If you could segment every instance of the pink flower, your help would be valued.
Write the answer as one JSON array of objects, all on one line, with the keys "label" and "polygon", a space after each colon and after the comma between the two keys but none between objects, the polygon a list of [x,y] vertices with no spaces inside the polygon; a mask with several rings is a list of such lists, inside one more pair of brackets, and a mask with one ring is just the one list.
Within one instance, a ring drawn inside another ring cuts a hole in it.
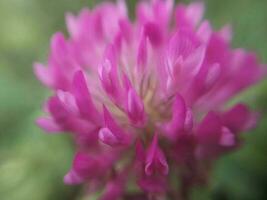
[{"label": "pink flower", "polygon": [[164,192],[165,189],[166,191],[166,186],[167,184],[166,179],[169,172],[169,167],[165,156],[163,152],[159,147],[158,142],[158,138],[157,134],[154,134],[152,142],[149,146],[146,152],[143,149],[143,148],[140,143],[137,143],[136,149],[136,153],[140,155],[138,160],[137,161],[141,167],[140,170],[135,170],[140,174],[136,174],[140,176],[140,177],[138,182],[140,187],[144,189],[145,191],[150,192],[156,193],[157,192]]},{"label": "pink flower", "polygon": [[77,16],[68,13],[66,17],[69,38],[58,32],[52,37],[51,49],[46,66],[38,63],[33,67],[39,80],[53,91],[53,96],[48,99],[45,105],[46,116],[38,119],[36,123],[46,131],[52,133],[66,132],[73,135],[78,152],[74,159],[72,167],[64,179],[65,184],[96,183],[96,191],[103,190],[102,200],[114,200],[127,195],[127,184],[136,184],[148,195],[168,195],[173,189],[172,181],[181,179],[188,187],[196,184],[207,173],[204,163],[211,165],[213,161],[223,154],[239,147],[241,143],[240,134],[255,126],[258,116],[242,104],[227,109],[226,104],[236,95],[264,78],[265,70],[254,54],[241,49],[231,49],[231,28],[227,26],[215,32],[207,20],[202,20],[204,9],[203,3],[194,3],[175,7],[172,0],[162,0],[140,1],[137,5],[135,22],[129,19],[124,1],[120,0],[117,4],[105,2],[91,10],[85,9]]}]

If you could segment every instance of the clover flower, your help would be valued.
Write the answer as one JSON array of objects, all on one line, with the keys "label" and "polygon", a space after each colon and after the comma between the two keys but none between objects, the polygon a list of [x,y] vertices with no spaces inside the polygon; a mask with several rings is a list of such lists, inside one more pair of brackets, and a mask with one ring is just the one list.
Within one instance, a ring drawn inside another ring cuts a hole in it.
[{"label": "clover flower", "polygon": [[179,5],[175,7],[172,0],[138,1],[136,11],[136,20],[129,19],[124,1],[102,3],[91,10],[85,9],[77,16],[66,14],[67,27],[70,37],[66,38],[62,33],[57,33],[52,37],[51,49],[46,66],[38,63],[34,66],[35,73],[42,83],[53,91],[53,96],[48,99],[45,105],[46,116],[38,119],[36,123],[48,133],[57,133],[68,132],[73,138],[77,151],[71,168],[63,180],[67,184],[87,183],[90,187],[89,195],[100,192],[100,200],[112,200],[127,198],[130,186],[152,199],[159,197],[174,199],[179,197],[186,199],[190,188],[197,184],[204,184],[207,180],[209,170],[215,160],[222,155],[237,148],[241,145],[240,133],[254,127],[257,120],[257,114],[251,111],[243,104],[238,104],[230,108],[226,106],[233,97],[263,78],[264,70],[254,54],[243,49],[231,49],[231,29],[229,25],[215,32],[209,22],[203,19],[204,6],[199,2],[188,5]]}]

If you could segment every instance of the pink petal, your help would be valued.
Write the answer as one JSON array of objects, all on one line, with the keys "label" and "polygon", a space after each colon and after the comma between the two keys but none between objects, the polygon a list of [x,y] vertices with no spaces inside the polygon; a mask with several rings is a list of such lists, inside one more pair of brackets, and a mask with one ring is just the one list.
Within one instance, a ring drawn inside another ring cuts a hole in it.
[{"label": "pink petal", "polygon": [[64,60],[65,58],[68,54],[68,48],[67,43],[65,39],[63,34],[61,33],[57,33],[53,35],[51,43],[51,48],[52,54],[55,59],[61,61],[59,60]]},{"label": "pink petal", "polygon": [[115,200],[120,199],[123,195],[123,185],[118,185],[118,183],[108,183],[108,185],[106,186],[104,194],[103,193],[99,199],[100,200]]},{"label": "pink petal", "polygon": [[78,36],[79,31],[78,27],[78,23],[75,17],[75,15],[74,17],[71,13],[67,13],[65,19],[66,17],[66,23],[68,31],[70,34],[71,35],[75,38]]},{"label": "pink petal", "polygon": [[168,26],[170,21],[170,18],[172,14],[173,4],[173,0],[163,0],[165,1],[159,0],[155,0],[153,3],[152,7],[153,11],[154,19],[160,25],[164,28]]},{"label": "pink petal", "polygon": [[190,54],[188,58],[186,59],[184,65],[185,63],[187,73],[194,75],[196,75],[199,71],[204,60],[206,51],[206,47],[204,46],[200,46]]},{"label": "pink petal", "polygon": [[123,37],[126,41],[128,44],[132,42],[132,35],[133,37],[132,32],[133,32],[132,29],[131,25],[129,21],[125,19],[119,21],[119,25],[120,27],[121,33]]},{"label": "pink petal", "polygon": [[34,66],[34,70],[35,74],[41,82],[45,85],[49,87],[52,87],[53,85],[53,77],[52,72],[51,74],[49,69],[50,68],[48,68],[43,65],[39,63],[35,63]]},{"label": "pink petal", "polygon": [[208,89],[212,87],[216,82],[219,78],[221,73],[221,66],[217,63],[214,64],[209,67],[209,70],[206,76],[205,81],[205,88]]},{"label": "pink petal", "polygon": [[210,21],[204,21],[200,26],[197,31],[197,34],[200,39],[205,43],[208,43],[210,38],[212,34],[212,28],[209,22]]},{"label": "pink petal", "polygon": [[125,1],[126,0],[117,0],[117,5],[119,12],[121,15],[122,16],[126,17],[127,15],[128,17],[128,12],[127,5]]},{"label": "pink petal", "polygon": [[[164,124],[163,123],[163,128],[165,131],[166,136],[170,138],[171,139],[175,139],[178,135],[180,131],[184,130],[185,125],[186,113],[187,111],[185,103],[183,97],[179,95],[177,95],[173,104],[172,111],[172,117],[170,121]],[[186,126],[191,123],[189,118],[188,120],[187,123],[188,123]],[[189,115],[188,117],[190,117]]]},{"label": "pink petal", "polygon": [[100,140],[105,141],[103,140],[104,138],[106,142],[108,138],[110,140],[110,144],[112,144],[112,140],[116,145],[129,145],[131,141],[130,135],[123,130],[115,121],[111,115],[111,114],[107,109],[104,105],[103,107],[104,117],[105,127],[103,127],[108,129],[100,129],[103,131],[98,134],[103,134],[99,136],[103,138]]},{"label": "pink petal", "polygon": [[100,115],[95,106],[93,102],[89,91],[87,85],[85,77],[82,71],[79,71],[75,73],[73,80],[73,93],[76,100],[77,105],[80,111],[81,115],[85,117],[94,122],[99,124],[101,122],[100,119],[101,119]]},{"label": "pink petal", "polygon": [[132,84],[128,77],[125,73],[122,74],[123,84],[125,91],[129,91],[132,87]]},{"label": "pink petal", "polygon": [[142,36],[142,39],[140,41],[137,54],[137,62],[138,72],[143,72],[146,66],[147,62],[147,55],[148,57],[147,52],[148,54],[147,49],[147,38],[144,36]]},{"label": "pink petal", "polygon": [[195,26],[199,23],[203,16],[204,12],[204,4],[201,2],[193,2],[195,3],[191,3],[187,8],[186,15],[191,22],[193,26]]},{"label": "pink petal", "polygon": [[230,147],[235,145],[235,135],[226,127],[222,127],[222,134],[220,140],[220,144],[223,146],[229,147],[230,145]]},{"label": "pink petal", "polygon": [[163,41],[163,35],[160,29],[157,24],[150,22],[149,22],[144,25],[144,35],[149,38],[150,41],[152,45],[157,47],[161,45]]},{"label": "pink petal", "polygon": [[106,144],[111,146],[115,146],[119,145],[121,141],[120,142],[119,138],[115,137],[117,136],[115,135],[107,128],[101,128],[99,132],[99,137],[100,141],[101,141]]},{"label": "pink petal", "polygon": [[36,120],[37,125],[43,129],[48,132],[56,133],[60,133],[64,130],[51,118],[47,117],[41,117]]},{"label": "pink petal", "polygon": [[83,182],[83,180],[74,170],[70,170],[64,177],[64,183],[68,185],[74,185],[79,184]]},{"label": "pink petal", "polygon": [[220,118],[217,114],[213,112],[209,112],[204,118],[197,128],[196,135],[197,138],[199,143],[207,146],[208,148],[209,144],[214,144],[214,145],[218,144],[219,139],[221,134],[221,130],[222,124]]},{"label": "pink petal", "polygon": [[141,162],[144,162],[145,161],[145,157],[146,155],[145,150],[141,141],[139,140],[138,139],[135,146],[136,158],[137,160]]},{"label": "pink petal", "polygon": [[158,172],[163,175],[167,175],[169,171],[168,162],[167,164],[166,158],[164,154],[158,145],[158,141],[157,134],[154,134],[153,140],[149,147],[147,151],[146,163],[145,167],[145,171],[146,175],[150,176],[157,172]]},{"label": "pink petal", "polygon": [[123,195],[124,191],[126,187],[126,184],[128,176],[128,171],[126,172],[125,168],[123,171],[118,173],[117,176],[107,182],[106,186],[103,193],[100,198],[99,200],[115,200],[120,199]]},{"label": "pink petal", "polygon": [[185,118],[184,129],[186,131],[191,131],[193,127],[193,115],[192,110],[188,109],[187,109]]},{"label": "pink petal", "polygon": [[193,29],[198,25],[201,20],[203,16],[204,11],[204,7],[203,3],[199,2],[194,2],[196,3],[191,3],[189,6],[179,5],[176,10],[176,18],[177,26],[178,28],[185,27],[192,29]]},{"label": "pink petal", "polygon": [[254,127],[257,121],[257,115],[249,110],[248,107],[242,104],[237,104],[237,105],[230,109],[230,110],[223,114],[223,121],[226,126],[232,131],[235,133],[237,133],[241,131],[246,131]]},{"label": "pink petal", "polygon": [[114,46],[112,45],[107,48],[105,55],[106,53],[106,55],[99,67],[98,72],[99,72],[99,76],[102,86],[107,94],[111,97],[111,100],[115,102],[118,106],[124,103],[124,95],[126,95],[122,92],[123,90],[121,86],[117,68],[117,62],[115,52],[116,51]]},{"label": "pink petal", "polygon": [[137,125],[143,126],[145,122],[145,114],[144,107],[143,103],[141,99],[136,93],[132,87],[128,92],[128,103],[127,107],[128,117]]},{"label": "pink petal", "polygon": [[227,25],[225,26],[221,29],[219,33],[222,38],[228,43],[231,42],[232,37],[233,33],[232,34],[232,29],[231,25]]},{"label": "pink petal", "polygon": [[62,103],[62,104],[65,108],[67,110],[71,113],[75,114],[76,116],[78,112],[78,107],[77,107],[75,99],[70,92],[65,92],[61,90],[58,90],[57,93],[57,95],[59,99]]},{"label": "pink petal", "polygon": [[168,49],[168,53],[170,58],[175,61],[180,56],[184,58],[184,59],[188,57],[198,45],[198,42],[196,37],[193,32],[187,29],[180,29],[182,30],[178,30],[171,38],[169,42]]},{"label": "pink petal", "polygon": [[49,112],[50,112],[56,122],[61,126],[65,126],[67,121],[68,121],[70,117],[69,113],[62,104],[58,97],[56,96],[52,96],[54,97],[50,97],[47,103]]},{"label": "pink petal", "polygon": [[156,194],[164,193],[166,190],[168,185],[165,177],[159,176],[157,177],[142,177],[138,182],[139,187],[146,192],[151,193],[158,193]]},{"label": "pink petal", "polygon": [[89,179],[103,175],[104,175],[104,171],[102,170],[106,170],[105,164],[105,160],[101,161],[101,155],[99,155],[99,158],[95,158],[95,157],[89,154],[81,152],[80,152],[76,154],[74,159],[73,162],[73,169],[77,175],[78,176],[82,178],[80,179]]}]

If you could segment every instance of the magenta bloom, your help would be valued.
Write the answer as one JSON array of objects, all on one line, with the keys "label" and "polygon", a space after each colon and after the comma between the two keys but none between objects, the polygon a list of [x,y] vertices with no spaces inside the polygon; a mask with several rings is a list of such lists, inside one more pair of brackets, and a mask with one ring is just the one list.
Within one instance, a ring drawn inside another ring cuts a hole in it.
[{"label": "magenta bloom", "polygon": [[[117,3],[102,3],[92,10],[85,9],[77,16],[68,13],[66,17],[68,31],[70,35],[68,39],[61,33],[57,33],[53,36],[47,66],[35,63],[34,70],[41,82],[53,90],[53,96],[48,99],[45,105],[45,111],[49,114],[37,120],[38,125],[48,132],[55,133],[67,132],[73,136],[77,149],[71,169],[64,178],[65,184],[79,184],[85,182],[91,186],[89,194],[101,191],[100,200],[115,200],[127,197],[130,186],[139,186],[133,191],[149,195],[152,200],[155,195],[174,199],[180,195],[185,198],[187,188],[206,182],[208,171],[213,161],[223,154],[239,147],[241,143],[239,134],[255,126],[257,119],[257,114],[251,111],[242,103],[229,108],[225,106],[233,97],[263,78],[264,70],[254,54],[241,49],[230,49],[231,29],[228,25],[215,32],[208,21],[202,19],[204,8],[201,3],[193,3],[187,6],[183,5],[174,6],[172,0],[152,0],[137,3],[136,20],[132,22],[128,17],[126,5],[122,0]],[[181,191],[178,195],[178,181]]]}]

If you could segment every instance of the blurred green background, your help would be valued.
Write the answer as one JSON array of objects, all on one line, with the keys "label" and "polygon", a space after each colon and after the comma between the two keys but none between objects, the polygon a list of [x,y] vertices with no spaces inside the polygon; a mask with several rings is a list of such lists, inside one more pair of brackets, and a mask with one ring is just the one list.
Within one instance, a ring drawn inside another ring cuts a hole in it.
[{"label": "blurred green background", "polygon": [[[49,93],[35,78],[32,71],[32,62],[37,61],[45,61],[49,46],[49,40],[52,34],[57,31],[65,31],[64,15],[67,11],[76,12],[86,6],[92,7],[97,1],[83,0],[0,0],[0,199],[7,200],[56,200],[81,199],[79,187],[65,186],[61,179],[70,167],[73,151],[69,138],[65,135],[57,135],[53,136],[44,134],[34,123],[34,119],[41,114],[41,107],[42,103]],[[256,109],[260,110],[262,114],[262,119],[257,129],[245,136],[245,145],[243,149],[218,161],[214,174],[212,184],[209,190],[196,190],[192,195],[194,199],[212,199],[263,200],[267,198],[267,82],[265,81],[239,97]],[[267,62],[267,0],[225,0],[221,1],[209,0],[205,1],[208,9],[206,15],[217,28],[227,23],[231,23],[234,28],[233,47],[243,47],[257,52],[263,62]],[[129,4],[132,10],[135,1],[129,0]]]}]

